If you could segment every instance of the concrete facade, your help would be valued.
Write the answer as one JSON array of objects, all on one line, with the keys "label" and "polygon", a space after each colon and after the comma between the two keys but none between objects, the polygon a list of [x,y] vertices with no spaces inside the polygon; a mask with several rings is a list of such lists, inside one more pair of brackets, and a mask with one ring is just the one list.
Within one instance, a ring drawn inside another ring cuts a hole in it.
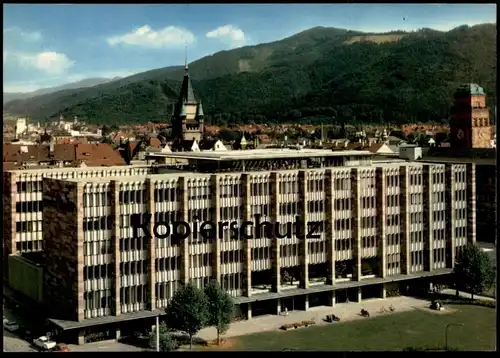
[{"label": "concrete facade", "polygon": [[[306,310],[318,300],[333,305],[343,291],[350,290],[352,299],[359,302],[370,287],[380,286],[382,298],[387,294],[385,282],[405,280],[448,272],[452,269],[457,251],[469,242],[475,242],[475,197],[474,164],[397,163],[367,166],[213,174],[189,173],[79,179],[44,179],[44,194],[49,202],[64,192],[75,205],[75,211],[58,212],[51,207],[44,207],[44,236],[46,256],[55,258],[48,270],[50,277],[58,278],[59,288],[49,277],[47,284],[53,288],[54,304],[61,305],[62,325],[79,327],[96,325],[100,322],[118,323],[121,317],[153,317],[163,311],[176,289],[190,280],[201,288],[215,278],[233,298],[247,319],[266,310],[265,302],[273,303],[272,313],[278,313],[291,304],[296,308]],[[153,233],[154,222],[183,220],[193,225],[195,217],[216,222],[253,220],[254,214],[262,214],[261,222],[280,223],[280,233],[286,232],[286,223],[295,221],[297,216],[305,222],[321,222],[318,238],[278,238],[275,233],[247,240],[231,237],[229,228],[223,228],[222,239],[193,237],[175,245],[170,238],[147,240],[142,236],[134,237],[129,215],[152,213],[149,231]],[[286,271],[291,282],[282,281]],[[364,266],[373,268],[371,272],[365,272]]]}]

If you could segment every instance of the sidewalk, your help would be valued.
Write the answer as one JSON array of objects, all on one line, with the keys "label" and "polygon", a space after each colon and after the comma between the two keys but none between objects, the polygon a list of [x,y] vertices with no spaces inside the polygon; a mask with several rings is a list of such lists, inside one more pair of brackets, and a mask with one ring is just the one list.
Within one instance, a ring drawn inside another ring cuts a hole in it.
[{"label": "sidewalk", "polygon": [[[341,322],[363,319],[359,314],[362,309],[369,310],[371,317],[407,311],[428,306],[430,301],[403,296],[383,299],[373,299],[365,300],[360,303],[354,302],[337,304],[333,307],[325,306],[314,307],[306,311],[297,311],[289,312],[288,316],[268,315],[255,317],[250,320],[232,323],[228,331],[224,336],[226,338],[267,331],[274,331],[279,330],[282,325],[289,324],[306,320],[315,319],[317,325],[330,324],[323,321],[327,314],[334,314],[341,318]],[[207,341],[212,341],[216,339],[216,330],[212,327],[208,327],[200,331],[196,336]],[[384,307],[388,310],[391,305],[396,309],[394,313],[380,313],[381,308]]]},{"label": "sidewalk", "polygon": [[[496,302],[496,300],[495,298],[477,295],[474,295],[474,299],[486,300],[487,301],[492,301]],[[455,296],[456,294],[456,290],[452,289],[445,289],[441,291],[441,293]],[[459,291],[459,295],[460,297],[469,298],[470,300],[471,296],[470,294],[465,292]]]}]

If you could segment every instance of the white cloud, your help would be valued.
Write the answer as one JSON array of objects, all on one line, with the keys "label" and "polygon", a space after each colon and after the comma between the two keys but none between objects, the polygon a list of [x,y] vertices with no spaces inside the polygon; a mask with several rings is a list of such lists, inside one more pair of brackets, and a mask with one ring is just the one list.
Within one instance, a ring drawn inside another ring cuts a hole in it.
[{"label": "white cloud", "polygon": [[195,41],[195,36],[189,31],[180,27],[170,26],[164,28],[157,31],[153,30],[149,25],[145,25],[136,29],[129,33],[122,35],[109,37],[107,41],[110,46],[114,46],[120,44],[126,45],[147,47],[156,49],[190,44]]},{"label": "white cloud", "polygon": [[26,67],[30,67],[53,74],[58,74],[64,72],[74,65],[75,61],[70,60],[64,53],[52,52],[43,52],[35,54],[27,54],[23,53],[15,55],[19,61],[21,65]]},{"label": "white cloud", "polygon": [[220,39],[224,41],[229,41],[232,45],[236,46],[244,44],[246,40],[245,34],[242,30],[235,26],[227,24],[227,25],[221,26],[213,30],[206,33],[206,38],[216,38]]},{"label": "white cloud", "polygon": [[24,41],[30,42],[34,42],[42,40],[42,36],[41,32],[37,31],[30,32],[28,31],[24,31],[18,27],[10,27],[8,28],[3,30],[4,36],[5,37],[12,36],[10,35],[18,36]]}]

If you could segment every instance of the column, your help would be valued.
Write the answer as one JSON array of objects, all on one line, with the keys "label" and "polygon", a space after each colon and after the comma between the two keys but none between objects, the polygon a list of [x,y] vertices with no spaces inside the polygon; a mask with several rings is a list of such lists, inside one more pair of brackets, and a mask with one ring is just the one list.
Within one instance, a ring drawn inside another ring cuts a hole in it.
[{"label": "column", "polygon": [[445,246],[446,268],[453,268],[455,260],[455,225],[456,221],[455,204],[455,192],[456,188],[455,181],[455,170],[456,168],[454,164],[446,164],[445,169],[445,219]]},{"label": "column", "polygon": [[472,244],[476,244],[476,165],[473,163],[466,165],[466,170],[467,190],[466,188],[467,196],[467,242]]},{"label": "column", "polygon": [[3,201],[4,208],[3,225],[4,248],[3,253],[4,260],[3,261],[3,276],[4,280],[8,280],[8,256],[16,253],[16,213],[17,173],[5,171],[3,175],[4,182]]},{"label": "column", "polygon": [[382,284],[381,287],[381,298],[385,299],[387,296],[387,289],[386,284]]},{"label": "column", "polygon": [[[251,287],[252,283],[251,279],[252,269],[252,262],[251,258],[252,246],[252,240],[248,239],[243,239],[242,245],[243,247],[243,284],[242,286],[243,296],[250,297],[251,295]],[[242,197],[242,201],[243,221],[251,221],[251,178],[249,174],[243,172],[241,179],[243,188]]]},{"label": "column", "polygon": [[121,308],[120,295],[121,281],[120,264],[121,258],[120,245],[120,213],[119,209],[120,205],[119,200],[120,185],[118,181],[114,180],[111,180],[109,187],[111,195],[111,213],[112,219],[111,236],[112,256],[112,260],[114,267],[112,282],[113,282],[113,290],[112,294],[114,303],[112,310],[113,315],[118,316],[121,314]]},{"label": "column", "polygon": [[[189,193],[188,186],[188,181],[185,176],[181,176],[178,180],[178,184],[180,189],[179,213],[180,212],[179,216],[177,220],[185,222],[188,222],[188,214],[189,204],[188,197]],[[189,244],[190,238],[186,238],[180,242],[181,258],[180,279],[181,283],[186,284],[189,282]]]},{"label": "column", "polygon": [[332,291],[331,294],[331,298],[330,296],[331,301],[330,302],[330,306],[334,307],[336,304],[336,291]]},{"label": "column", "polygon": [[362,302],[362,289],[363,288],[359,287],[357,289],[357,301],[358,303]]},{"label": "column", "polygon": [[352,249],[352,254],[354,262],[355,268],[354,266],[353,279],[355,281],[360,281],[362,276],[361,271],[361,249],[361,208],[360,201],[361,191],[361,187],[360,170],[357,168],[353,168],[351,171],[351,188],[352,196],[351,203],[352,201],[353,224],[352,233],[353,237],[354,245]]},{"label": "column", "polygon": [[76,274],[77,280],[77,303],[78,321],[80,322],[85,319],[85,307],[84,290],[85,292],[84,275],[85,260],[84,257],[84,238],[83,225],[84,209],[83,205],[84,183],[79,181],[76,186],[76,210],[75,214],[77,223],[76,228],[77,261],[77,270]]},{"label": "column", "polygon": [[116,327],[115,336],[115,338],[117,341],[120,340],[121,336],[121,331],[119,327]]},{"label": "column", "polygon": [[300,170],[298,174],[298,187],[299,191],[298,214],[303,225],[303,237],[299,239],[299,263],[301,272],[300,283],[300,288],[306,289],[309,288],[309,283],[308,266],[309,262],[308,247],[308,243],[306,237],[307,232],[308,212],[308,174],[305,170]]},{"label": "column", "polygon": [[428,165],[424,165],[423,170],[423,222],[424,228],[423,232],[424,244],[424,253],[423,262],[425,271],[433,271],[433,264],[434,260],[433,255],[434,230],[433,215],[433,188],[434,184],[432,178],[433,171],[436,167]]},{"label": "column", "polygon": [[376,200],[377,222],[377,245],[378,255],[380,259],[379,264],[379,271],[378,275],[382,278],[386,278],[387,266],[387,240],[386,236],[387,204],[387,185],[386,174],[383,167],[376,167]]},{"label": "column", "polygon": [[252,308],[251,303],[248,303],[247,306],[247,319],[250,320],[252,319]]},{"label": "column", "polygon": [[279,298],[276,300],[277,304],[277,315],[280,315],[282,311],[281,304],[281,299]]},{"label": "column", "polygon": [[[326,219],[325,221],[326,225],[325,232],[326,236],[327,254],[327,263],[328,267],[326,283],[335,286],[335,263],[336,259],[335,254],[334,219],[334,204],[335,200],[334,195],[334,184],[333,186],[334,176],[332,169],[327,169],[325,175],[325,182],[326,198],[325,202],[326,208]],[[334,291],[332,295],[335,295]]]},{"label": "column", "polygon": [[407,166],[401,166],[399,171],[400,187],[400,223],[401,221],[400,230],[400,256],[401,274],[409,274],[411,261],[410,258],[411,226],[412,224],[410,214],[411,213],[410,206],[411,202],[410,198],[411,194],[410,185],[410,170],[415,168]]},{"label": "column", "polygon": [[85,343],[85,331],[86,330],[82,329],[78,331],[77,336],[77,341],[78,345],[84,345]]},{"label": "column", "polygon": [[156,291],[155,287],[156,283],[156,267],[155,263],[156,257],[156,245],[157,241],[154,235],[153,229],[155,222],[155,215],[156,211],[155,204],[155,183],[150,179],[152,178],[147,178],[145,183],[146,189],[146,195],[144,199],[147,204],[147,213],[151,214],[151,219],[149,223],[149,232],[153,235],[148,244],[148,255],[147,259],[148,265],[148,276],[149,310],[156,310]]},{"label": "column", "polygon": [[[280,293],[281,283],[281,273],[280,250],[280,242],[275,233],[276,230],[273,230],[272,239],[271,255],[272,275],[272,292]],[[270,175],[269,185],[270,187],[269,195],[270,193],[270,212],[271,222],[274,226],[278,222],[279,208],[279,194],[279,174],[276,172],[272,172]]]},{"label": "column", "polygon": [[304,298],[304,310],[307,311],[308,311],[309,307],[309,296],[307,293]]},{"label": "column", "polygon": [[217,174],[213,174],[211,177],[211,199],[212,203],[210,210],[211,215],[210,216],[211,221],[215,224],[215,237],[212,238],[212,278],[216,280],[219,283],[221,283],[221,240],[219,237],[219,233],[218,224],[220,221],[220,191],[219,178]]}]

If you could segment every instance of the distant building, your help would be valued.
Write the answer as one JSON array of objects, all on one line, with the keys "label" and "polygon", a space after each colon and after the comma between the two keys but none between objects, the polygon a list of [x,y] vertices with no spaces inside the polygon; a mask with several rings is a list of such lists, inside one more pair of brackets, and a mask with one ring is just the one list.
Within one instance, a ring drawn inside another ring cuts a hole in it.
[{"label": "distant building", "polygon": [[451,144],[452,148],[460,149],[483,148],[491,148],[491,142],[493,135],[493,127],[491,126],[489,112],[486,103],[486,96],[482,87],[476,84],[468,84],[459,88],[455,94],[454,104],[452,110],[450,126],[451,136]]},{"label": "distant building", "polygon": [[412,161],[416,160],[421,159],[423,155],[422,152],[422,148],[414,144],[404,144],[406,145],[401,145],[399,148],[399,157],[403,159],[411,160]]},{"label": "distant building", "polygon": [[183,80],[179,99],[175,105],[174,104],[171,120],[171,126],[173,138],[173,151],[184,151],[189,145],[183,143],[184,141],[199,142],[203,139],[204,127],[204,115],[201,101],[198,102],[195,97],[189,74],[187,62],[185,63],[185,72]]},{"label": "distant building", "polygon": [[17,139],[21,137],[22,135],[26,133],[28,128],[26,118],[19,118],[18,120],[17,118],[15,129],[15,138]]}]

